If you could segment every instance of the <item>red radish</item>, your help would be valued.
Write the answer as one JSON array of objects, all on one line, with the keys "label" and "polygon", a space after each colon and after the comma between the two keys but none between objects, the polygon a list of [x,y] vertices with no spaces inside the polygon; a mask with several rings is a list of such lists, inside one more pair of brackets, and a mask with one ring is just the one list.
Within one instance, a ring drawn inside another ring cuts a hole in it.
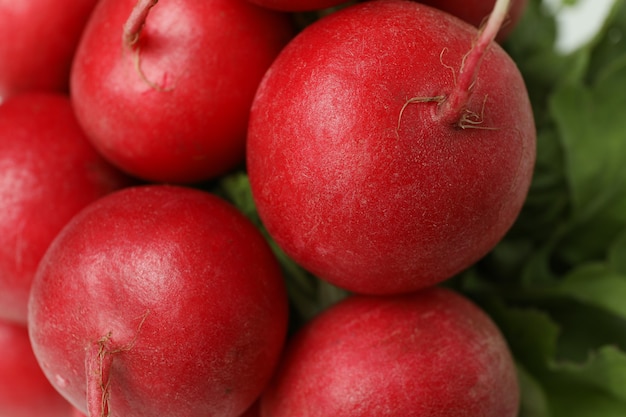
[{"label": "red radish", "polygon": [[33,285],[29,307],[29,330],[35,354],[48,378],[76,408],[90,416],[133,417],[237,417],[253,404],[270,378],[283,346],[287,325],[287,298],[280,267],[266,241],[252,223],[233,207],[217,197],[196,189],[161,185],[145,185],[125,189],[102,198],[78,214],[56,238],[42,261]]},{"label": "red radish", "polygon": [[260,417],[260,403],[258,400],[254,402],[252,406],[247,409],[240,417]]},{"label": "red radish", "polygon": [[325,9],[343,4],[347,4],[350,0],[249,0],[250,2],[269,9],[291,12],[314,11]]},{"label": "red radish", "polygon": [[516,417],[519,407],[520,395],[515,366],[507,344],[499,330],[486,314],[466,298],[449,290],[435,287],[411,294],[384,297],[354,296],[338,303],[309,322],[290,342],[273,379],[261,399],[261,417],[363,417],[378,416],[401,417],[429,417],[452,416],[477,417]]},{"label": "red radish", "polygon": [[88,417],[78,409],[74,407],[73,406],[71,413],[69,417]]},{"label": "red radish", "polygon": [[248,169],[253,195],[260,215],[268,231],[287,254],[317,276],[349,291],[373,294],[388,294],[412,291],[441,282],[473,264],[497,244],[515,220],[525,200],[533,172],[536,134],[533,115],[524,81],[516,65],[499,45],[491,42],[507,9],[502,7],[480,35],[474,27],[446,13],[412,1],[378,0],[351,6],[320,19],[303,30],[279,55],[260,85],[251,112],[248,141]]},{"label": "red radish", "polygon": [[0,319],[0,379],[0,417],[69,417],[71,408],[69,403],[54,389],[43,373],[32,351],[26,327]]},{"label": "red radish", "polygon": [[86,138],[76,120],[68,97],[60,94],[46,93],[25,93],[12,97],[0,106],[0,214],[0,309],[0,318],[26,324],[28,296],[37,265],[51,241],[72,216],[91,202],[113,191],[130,184],[131,180],[108,163],[99,155]]},{"label": "red radish", "polygon": [[171,0],[158,3],[154,0],[102,0],[92,15],[78,49],[71,76],[72,99],[80,122],[95,145],[105,157],[132,175],[151,181],[189,183],[216,177],[241,164],[245,158],[245,137],[249,110],[255,91],[262,76],[280,50],[294,33],[289,15],[261,8],[243,0]]},{"label": "red radish", "polygon": [[[486,21],[494,6],[496,0],[418,0],[420,3],[429,5],[452,14],[477,27],[481,27]],[[503,42],[514,29],[526,10],[528,0],[511,0],[511,4],[506,19],[497,36],[498,41]]]},{"label": "red radish", "polygon": [[67,93],[71,63],[82,32],[92,10],[98,0],[0,0],[0,36],[3,40],[0,44],[0,102],[18,93],[35,90],[41,90]]}]

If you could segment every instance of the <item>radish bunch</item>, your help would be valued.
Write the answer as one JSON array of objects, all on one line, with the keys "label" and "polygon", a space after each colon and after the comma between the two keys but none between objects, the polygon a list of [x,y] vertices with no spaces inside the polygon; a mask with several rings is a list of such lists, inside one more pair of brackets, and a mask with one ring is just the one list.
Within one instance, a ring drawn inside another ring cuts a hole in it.
[{"label": "radish bunch", "polygon": [[[278,0],[99,0],[86,12],[86,2],[66,5],[76,17],[71,52],[46,49],[64,72],[53,81],[41,75],[50,64],[21,60],[29,48],[25,35],[19,52],[0,49],[27,80],[14,78],[16,70],[0,61],[0,203],[6,213],[0,226],[0,317],[26,334],[38,367],[31,377],[53,394],[41,399],[60,415],[99,417],[310,417],[429,416],[516,417],[521,397],[514,362],[503,335],[485,312],[461,294],[438,286],[481,259],[503,238],[520,212],[530,185],[535,159],[535,127],[527,91],[515,63],[499,44],[522,14],[525,1],[473,1],[471,18],[458,3],[399,0],[282,2]],[[344,291],[347,297],[305,323],[289,322],[291,264]],[[222,184],[231,173],[246,177],[253,206],[246,211]],[[13,404],[0,394],[0,410],[12,410],[5,417],[40,416],[39,404]],[[0,0],[0,20],[19,14]],[[28,0],[28,8],[44,7],[45,0]]]}]

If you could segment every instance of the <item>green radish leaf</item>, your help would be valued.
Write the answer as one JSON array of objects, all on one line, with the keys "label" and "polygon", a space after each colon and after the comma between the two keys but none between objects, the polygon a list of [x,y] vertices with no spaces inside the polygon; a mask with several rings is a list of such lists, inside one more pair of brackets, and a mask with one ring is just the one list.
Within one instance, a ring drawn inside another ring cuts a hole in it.
[{"label": "green radish leaf", "polygon": [[609,248],[607,257],[608,267],[615,273],[626,276],[626,229],[624,229],[611,245]]},{"label": "green radish leaf", "polygon": [[610,345],[622,349],[626,349],[626,320],[601,307],[558,296],[549,298],[545,303],[544,309],[559,327],[560,331],[555,358],[575,362],[581,362],[586,360],[590,352],[597,350],[605,346]]},{"label": "green radish leaf", "polygon": [[559,295],[573,299],[582,303],[591,305],[605,310],[609,313],[613,314],[626,320],[626,276],[611,271],[607,265],[603,263],[590,263],[582,265],[571,272],[561,281],[556,286],[553,290],[554,294]]},{"label": "green radish leaf", "polygon": [[613,346],[606,346],[590,353],[586,361],[582,363],[560,362],[554,362],[551,367],[553,373],[545,388],[548,393],[551,412],[553,417],[618,417],[626,415],[626,354]]},{"label": "green radish leaf", "polygon": [[551,414],[551,417],[622,417],[626,415],[626,403],[617,399],[606,393],[592,388],[585,384],[577,384],[571,383],[565,379],[553,385],[547,389]]},{"label": "green radish leaf", "polygon": [[615,91],[626,91],[626,60],[623,64],[600,77],[594,85],[567,84],[558,89],[551,97],[550,108],[560,131],[564,150],[566,171],[571,197],[571,214],[567,228],[559,246],[559,253],[568,263],[573,264],[603,256],[609,244],[626,225],[626,119],[622,114],[626,104],[626,96]]},{"label": "green radish leaf", "polygon": [[551,367],[553,371],[563,378],[570,382],[589,387],[602,392],[620,402],[624,415],[626,415],[626,353],[613,346],[605,346],[589,354],[587,361],[583,363],[559,362],[553,363]]},{"label": "green radish leaf", "polygon": [[546,312],[534,307],[514,307],[507,305],[499,298],[493,298],[488,300],[483,300],[482,305],[502,331],[516,359],[525,369],[534,374],[544,370],[557,352],[557,341],[560,331],[559,327]]},{"label": "green radish leaf", "polygon": [[518,364],[517,371],[520,386],[521,396],[521,401],[519,417],[551,417],[551,414],[549,410],[548,398],[544,388],[541,384],[539,380],[532,375],[522,366]]},{"label": "green radish leaf", "polygon": [[616,0],[610,13],[604,25],[590,45],[591,51],[590,62],[587,77],[587,82],[592,83],[600,76],[607,71],[611,71],[611,67],[615,65],[621,65],[620,62],[626,59],[626,3],[622,0]]}]

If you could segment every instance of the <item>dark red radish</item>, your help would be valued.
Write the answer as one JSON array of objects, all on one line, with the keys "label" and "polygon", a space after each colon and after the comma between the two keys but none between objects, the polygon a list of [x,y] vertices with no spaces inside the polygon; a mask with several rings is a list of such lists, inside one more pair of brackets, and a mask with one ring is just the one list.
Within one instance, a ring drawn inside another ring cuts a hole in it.
[{"label": "dark red radish", "polygon": [[234,207],[214,195],[196,189],[163,185],[145,185],[125,189],[100,199],[75,216],[54,241],[42,261],[33,285],[29,307],[29,330],[35,354],[48,378],[76,408],[90,416],[133,417],[235,417],[241,415],[258,398],[273,372],[283,346],[287,325],[287,298],[280,267],[267,243],[256,227]]},{"label": "dark red radish", "polygon": [[92,15],[78,49],[71,76],[72,99],[80,122],[95,145],[105,157],[130,174],[150,181],[185,183],[197,182],[216,177],[242,164],[245,158],[245,139],[249,110],[255,91],[262,76],[280,50],[293,35],[293,26],[289,15],[255,6],[246,0],[170,0],[157,3],[153,0],[102,0]]},{"label": "dark red radish", "polygon": [[43,373],[32,351],[27,327],[0,319],[0,417],[69,417],[71,408],[69,403],[55,390]]},{"label": "dark red radish", "polygon": [[533,115],[524,81],[515,63],[498,44],[492,42],[503,14],[501,10],[481,34],[472,26],[444,12],[412,1],[377,0],[351,6],[322,18],[303,30],[280,54],[261,83],[252,108],[247,147],[248,172],[258,212],[270,234],[288,255],[315,275],[345,289],[358,293],[391,294],[412,291],[444,281],[478,261],[502,239],[517,217],[525,199],[533,173],[536,135]]},{"label": "dark red radish", "polygon": [[26,325],[28,297],[32,280],[39,262],[51,241],[72,216],[88,204],[113,191],[131,184],[131,179],[112,166],[99,155],[85,136],[75,118],[69,98],[64,95],[53,93],[24,93],[12,97],[0,106],[0,214],[0,311],[0,318]]},{"label": "dark red radish", "polygon": [[[496,0],[418,0],[420,3],[429,5],[452,14],[477,27],[481,27],[486,21],[493,9]],[[497,36],[497,40],[501,42],[507,39],[509,35],[515,28],[525,12],[529,0],[511,0],[511,4],[506,18]]]},{"label": "dark red radish", "polygon": [[98,0],[0,0],[0,43],[0,102],[16,94],[34,90],[41,90],[55,92],[68,92],[69,77],[72,60],[84,27]]},{"label": "dark red radish", "polygon": [[252,406],[247,409],[240,417],[260,417],[260,403],[258,400],[254,402]]},{"label": "dark red radish", "polygon": [[446,289],[434,287],[410,294],[381,297],[356,295],[340,302],[313,319],[289,343],[274,377],[261,398],[261,417],[366,417],[377,416],[400,417],[517,417],[520,395],[515,365],[507,344],[497,327],[485,313],[463,296]]}]

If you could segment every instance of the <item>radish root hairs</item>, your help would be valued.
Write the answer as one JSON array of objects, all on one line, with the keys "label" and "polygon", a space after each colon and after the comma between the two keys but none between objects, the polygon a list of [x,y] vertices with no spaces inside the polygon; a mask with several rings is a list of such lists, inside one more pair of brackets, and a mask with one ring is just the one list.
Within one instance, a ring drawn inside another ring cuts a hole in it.
[{"label": "radish root hairs", "polygon": [[456,77],[456,71],[454,67],[446,64],[444,63],[443,58],[444,54],[448,51],[448,47],[444,47],[441,52],[440,55],[440,62],[443,67],[450,70],[452,74],[453,79],[453,83],[456,87],[457,82]]},{"label": "radish root hairs", "polygon": [[110,372],[113,360],[113,355],[119,353],[131,350],[135,344],[141,329],[149,313],[149,309],[142,316],[136,332],[133,338],[128,344],[118,348],[112,349],[110,348],[112,332],[110,332],[91,344],[87,349],[86,365],[87,387],[87,409],[89,417],[110,417],[109,399],[110,395]]},{"label": "radish root hairs", "polygon": [[458,127],[462,129],[476,129],[493,130],[497,130],[500,128],[494,127],[480,126],[484,121],[484,112],[488,96],[489,95],[485,95],[482,106],[480,114],[475,112],[468,109],[465,109],[458,123]]},{"label": "radish root hairs", "polygon": [[406,101],[400,110],[396,130],[396,136],[400,130],[401,122],[402,117],[405,110],[410,104],[417,103],[425,103],[432,102],[441,103],[445,100],[445,96],[435,96],[431,97],[415,97],[407,99]]},{"label": "radish root hairs", "polygon": [[480,30],[478,36],[467,55],[464,56],[459,74],[458,79],[453,90],[441,107],[440,112],[440,116],[443,121],[464,128],[461,124],[468,121],[464,119],[465,107],[469,99],[472,88],[474,84],[483,58],[489,46],[493,43],[507,16],[511,0],[496,0],[494,7],[486,23]]},{"label": "radish root hairs", "polygon": [[448,48],[443,48],[440,54],[440,63],[447,69],[451,70],[454,88],[452,93],[447,97],[443,95],[428,97],[414,97],[406,101],[400,111],[396,132],[396,136],[400,129],[402,115],[409,104],[416,103],[436,102],[440,104],[440,111],[444,120],[462,129],[470,128],[494,130],[498,128],[480,126],[483,122],[483,117],[487,96],[485,96],[480,114],[465,108],[474,85],[480,64],[487,49],[494,40],[506,18],[510,4],[510,0],[497,0],[493,10],[486,22],[480,29],[478,37],[474,41],[472,47],[462,58],[458,80],[455,68],[444,63],[443,58]]}]

